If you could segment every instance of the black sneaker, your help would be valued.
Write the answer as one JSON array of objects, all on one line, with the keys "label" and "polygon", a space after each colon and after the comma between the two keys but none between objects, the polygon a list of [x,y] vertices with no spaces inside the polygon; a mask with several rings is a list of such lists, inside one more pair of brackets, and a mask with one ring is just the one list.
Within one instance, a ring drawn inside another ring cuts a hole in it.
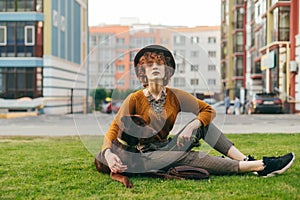
[{"label": "black sneaker", "polygon": [[273,176],[277,174],[280,174],[288,170],[291,166],[295,158],[295,156],[293,152],[292,152],[283,156],[275,157],[263,157],[263,162],[265,166],[264,170],[258,172],[257,171],[258,175],[265,177],[269,177]]},{"label": "black sneaker", "polygon": [[255,161],[256,160],[253,156],[249,155],[243,160],[246,161]]}]

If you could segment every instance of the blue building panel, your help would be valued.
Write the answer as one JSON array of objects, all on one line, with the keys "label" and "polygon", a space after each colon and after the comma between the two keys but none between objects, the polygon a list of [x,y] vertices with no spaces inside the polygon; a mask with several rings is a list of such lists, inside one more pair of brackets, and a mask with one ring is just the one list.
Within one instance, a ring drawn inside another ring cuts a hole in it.
[{"label": "blue building panel", "polygon": [[44,14],[42,13],[21,13],[15,12],[11,13],[5,12],[0,12],[0,17],[1,21],[44,21]]},{"label": "blue building panel", "polygon": [[52,25],[52,55],[57,56],[58,56],[58,28]]},{"label": "blue building panel", "polygon": [[52,0],[52,9],[58,11],[58,0]]},{"label": "blue building panel", "polygon": [[74,5],[74,22],[77,22],[73,24],[74,30],[73,29],[74,36],[74,49],[73,47],[74,53],[74,62],[80,64],[81,56],[81,21],[81,12],[80,5],[76,2]]},{"label": "blue building panel", "polygon": [[67,38],[67,47],[66,45],[67,51],[67,60],[71,62],[72,60],[72,52],[74,48],[72,48],[72,32],[73,34],[72,25],[72,8],[71,10],[72,2],[74,1],[70,0],[66,0],[68,3],[68,8],[71,8],[67,10],[66,27],[67,35],[66,40]]},{"label": "blue building panel", "polygon": [[61,44],[60,49],[60,57],[64,59],[66,59],[65,50],[66,50],[65,43],[66,45],[65,38],[65,34],[66,36],[65,32],[61,31],[60,38],[60,46]]},{"label": "blue building panel", "polygon": [[43,60],[42,58],[24,59],[7,59],[3,58],[5,59],[0,59],[0,67],[41,67],[45,64],[43,64]]},{"label": "blue building panel", "polygon": [[66,1],[64,0],[60,0],[60,14],[63,16],[65,16],[66,10],[67,9],[66,6]]}]

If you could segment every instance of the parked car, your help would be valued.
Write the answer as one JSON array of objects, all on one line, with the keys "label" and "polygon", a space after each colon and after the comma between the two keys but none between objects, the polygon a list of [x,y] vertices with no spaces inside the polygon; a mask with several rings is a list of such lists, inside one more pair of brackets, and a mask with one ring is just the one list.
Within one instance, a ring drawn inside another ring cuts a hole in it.
[{"label": "parked car", "polygon": [[277,94],[273,93],[257,93],[253,96],[252,100],[247,103],[245,107],[246,111],[246,113],[250,114],[257,113],[283,113],[283,101],[279,98]]},{"label": "parked car", "polygon": [[211,105],[215,104],[216,102],[217,101],[213,98],[204,98],[203,101]]},{"label": "parked car", "polygon": [[119,102],[113,102],[111,108],[113,113],[117,113],[119,110],[122,104],[122,101],[117,101]]},{"label": "parked car", "polygon": [[112,103],[110,102],[105,102],[101,104],[101,110],[99,110],[103,113],[111,113],[112,111]]},{"label": "parked car", "polygon": [[[215,109],[216,113],[221,114],[225,114],[225,106],[224,101],[219,101],[217,102],[211,106]],[[234,111],[234,101],[230,101],[230,105],[229,112],[228,114],[232,114]]]}]

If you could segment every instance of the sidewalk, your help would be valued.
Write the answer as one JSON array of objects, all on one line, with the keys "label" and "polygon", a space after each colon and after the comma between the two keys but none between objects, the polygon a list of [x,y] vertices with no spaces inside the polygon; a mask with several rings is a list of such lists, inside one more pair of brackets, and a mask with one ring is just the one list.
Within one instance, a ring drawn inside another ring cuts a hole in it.
[{"label": "sidewalk", "polygon": [[[10,136],[14,135],[25,136],[58,136],[81,135],[104,135],[110,124],[114,116],[113,114],[93,113],[94,114],[56,115],[43,115],[32,117],[27,117],[8,119],[0,119],[0,136]],[[300,133],[300,115],[238,115],[240,116],[232,115],[218,115],[214,121],[215,124],[225,133]],[[175,133],[194,117],[186,114],[179,115],[173,130],[172,133]]]}]

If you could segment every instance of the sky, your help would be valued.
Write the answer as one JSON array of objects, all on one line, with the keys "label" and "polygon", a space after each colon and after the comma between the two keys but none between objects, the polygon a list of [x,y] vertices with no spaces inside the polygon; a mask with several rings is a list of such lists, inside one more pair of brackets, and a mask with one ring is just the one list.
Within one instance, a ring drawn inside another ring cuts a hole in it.
[{"label": "sky", "polygon": [[182,1],[168,0],[150,0],[146,1],[136,0],[89,0],[89,26],[96,26],[100,24],[120,24],[120,18],[137,18],[139,19],[138,23],[142,23],[155,25],[184,26],[192,27],[199,26],[209,26],[220,25],[221,0],[186,0]]}]

